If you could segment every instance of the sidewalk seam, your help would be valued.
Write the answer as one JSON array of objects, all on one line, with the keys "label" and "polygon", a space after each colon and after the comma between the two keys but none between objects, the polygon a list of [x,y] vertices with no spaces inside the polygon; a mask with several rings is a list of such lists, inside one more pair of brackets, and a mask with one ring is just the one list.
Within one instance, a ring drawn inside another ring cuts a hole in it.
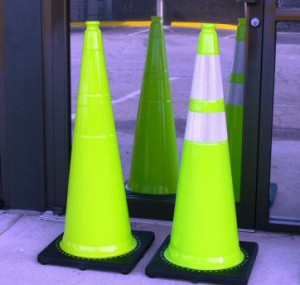
[{"label": "sidewalk seam", "polygon": [[17,216],[13,219],[12,220],[3,231],[0,232],[0,236],[1,236],[15,225],[24,215],[22,214]]}]

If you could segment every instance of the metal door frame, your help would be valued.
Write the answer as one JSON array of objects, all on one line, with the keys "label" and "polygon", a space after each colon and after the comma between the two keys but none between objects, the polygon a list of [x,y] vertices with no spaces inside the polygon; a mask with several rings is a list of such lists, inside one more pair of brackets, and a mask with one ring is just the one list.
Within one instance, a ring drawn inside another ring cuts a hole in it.
[{"label": "metal door frame", "polygon": [[260,117],[260,124],[258,145],[259,149],[258,155],[257,180],[257,219],[256,217],[257,228],[269,231],[274,231],[300,233],[300,224],[285,222],[281,224],[275,222],[269,219],[269,189],[270,181],[271,159],[272,136],[273,120],[274,85],[275,69],[276,43],[276,23],[279,21],[300,21],[300,9],[282,9],[276,6],[276,0],[264,0],[264,18],[263,47],[261,83]]},{"label": "metal door frame", "polygon": [[[5,74],[4,65],[5,67],[4,56],[5,52],[4,47],[4,29],[3,8],[3,1],[0,1],[0,94],[4,94],[5,86]],[[0,138],[4,136],[3,132],[4,128],[5,114],[5,107],[4,109],[5,102],[5,98],[4,96],[0,96]],[[2,207],[2,197],[3,181],[2,176],[3,176],[2,172],[4,171],[2,167],[2,158],[4,154],[1,150],[4,149],[4,141],[0,139],[0,207]]]},{"label": "metal door frame", "polygon": [[[240,228],[256,228],[256,212],[257,178],[258,142],[259,124],[261,75],[262,50],[263,38],[263,18],[264,8],[262,4],[255,1],[248,1],[245,5],[245,16],[247,20],[246,53],[245,88],[244,103],[243,135],[241,189],[242,193],[240,203],[237,207],[237,212],[238,224]],[[259,26],[253,27],[251,25],[251,19],[258,18],[260,22]]]},{"label": "metal door frame", "polygon": [[30,6],[25,2],[14,0],[0,0],[0,122],[0,159],[1,181],[0,192],[1,206],[8,208],[32,209],[36,210],[55,209],[61,211],[65,204],[66,198],[70,148],[70,113],[69,26],[69,16],[68,0],[32,1]]}]

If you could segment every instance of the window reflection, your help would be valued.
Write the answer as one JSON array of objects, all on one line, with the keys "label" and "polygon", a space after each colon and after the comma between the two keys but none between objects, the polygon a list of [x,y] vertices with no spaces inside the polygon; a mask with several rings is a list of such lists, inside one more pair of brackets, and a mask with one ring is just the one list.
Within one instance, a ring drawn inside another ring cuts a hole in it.
[{"label": "window reflection", "polygon": [[278,23],[277,28],[276,59],[274,95],[273,128],[272,150],[271,173],[270,200],[270,218],[274,220],[289,221],[300,221],[300,172],[300,165],[300,91],[300,29],[299,25],[295,23]]},{"label": "window reflection", "polygon": [[277,0],[277,6],[280,8],[300,8],[300,4],[299,0]]}]

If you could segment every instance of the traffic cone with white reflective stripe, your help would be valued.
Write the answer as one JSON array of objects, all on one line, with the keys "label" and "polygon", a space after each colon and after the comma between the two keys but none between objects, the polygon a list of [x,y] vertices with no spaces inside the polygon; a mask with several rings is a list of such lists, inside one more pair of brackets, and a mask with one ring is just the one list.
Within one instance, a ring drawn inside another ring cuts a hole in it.
[{"label": "traffic cone with white reflective stripe", "polygon": [[[165,256],[170,262],[180,266],[201,270],[216,270],[229,268],[239,264],[245,259],[239,245],[232,182],[228,146],[225,110],[218,41],[214,25],[207,24],[202,26],[192,86],[191,96],[180,171],[176,204],[170,245],[165,252]],[[186,219],[187,212],[192,219]]]},{"label": "traffic cone with white reflective stripe", "polygon": [[131,168],[129,181],[126,185],[126,189],[139,194],[156,195],[166,195],[175,194],[177,186],[179,167],[177,143],[171,94],[168,70],[164,33],[161,21],[161,17],[153,16],[149,36],[149,41],[142,88],[139,106],[133,151]]},{"label": "traffic cone with white reflective stripe", "polygon": [[[170,242],[167,238],[146,269],[146,274],[152,277],[160,276],[198,281],[214,282],[219,283],[223,273],[233,269],[231,277],[240,273],[233,268],[246,264],[250,255],[256,255],[258,245],[254,244],[248,253],[244,247],[241,251],[238,236],[234,198],[232,183],[230,164],[222,81],[218,39],[214,24],[203,24],[199,40],[188,114],[177,193],[173,225]],[[237,284],[231,282],[225,284]]]},{"label": "traffic cone with white reflective stripe", "polygon": [[[65,232],[40,254],[38,259],[41,263],[45,263],[103,270],[116,271],[128,273],[138,261],[137,256],[141,257],[154,238],[153,232],[146,234],[146,240],[144,244],[145,232],[131,232],[119,152],[108,80],[102,36],[98,21],[89,21],[85,32],[76,117],[71,159],[66,217]],[[130,253],[130,257],[123,256]]]},{"label": "traffic cone with white reflective stripe", "polygon": [[229,94],[226,99],[226,112],[228,133],[228,137],[233,183],[235,198],[235,202],[240,202],[241,191],[240,187],[241,183],[241,169],[242,147],[243,119],[243,108],[244,86],[245,59],[246,37],[246,19],[242,18],[238,18],[238,27],[237,31],[234,58],[230,80],[230,87]]}]

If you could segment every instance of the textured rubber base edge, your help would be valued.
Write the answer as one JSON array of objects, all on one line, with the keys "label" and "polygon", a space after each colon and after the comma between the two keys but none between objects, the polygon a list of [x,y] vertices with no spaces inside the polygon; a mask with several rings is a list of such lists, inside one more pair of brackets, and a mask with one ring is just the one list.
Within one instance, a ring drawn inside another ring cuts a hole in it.
[{"label": "textured rubber base edge", "polygon": [[258,245],[253,242],[240,242],[240,246],[245,255],[245,258],[243,262],[237,266],[224,270],[198,270],[190,269],[178,266],[171,263],[164,257],[164,252],[168,245],[170,241],[170,236],[168,236],[160,247],[147,266],[145,270],[146,275],[152,278],[157,277],[172,279],[176,279],[189,281],[195,283],[202,282],[220,284],[231,284],[229,285],[238,284],[243,285],[247,284],[256,258],[258,250]]},{"label": "textured rubber base edge", "polygon": [[155,236],[153,232],[145,231],[132,231],[133,235],[136,239],[138,243],[134,250],[124,255],[116,257],[96,259],[92,258],[84,258],[73,256],[64,252],[60,247],[59,243],[63,236],[63,233],[58,237],[38,255],[37,259],[40,263],[44,265],[48,264],[53,265],[58,265],[62,266],[79,268],[81,270],[91,269],[96,270],[117,272],[127,274],[132,270],[143,256],[150,246],[154,240]]}]

